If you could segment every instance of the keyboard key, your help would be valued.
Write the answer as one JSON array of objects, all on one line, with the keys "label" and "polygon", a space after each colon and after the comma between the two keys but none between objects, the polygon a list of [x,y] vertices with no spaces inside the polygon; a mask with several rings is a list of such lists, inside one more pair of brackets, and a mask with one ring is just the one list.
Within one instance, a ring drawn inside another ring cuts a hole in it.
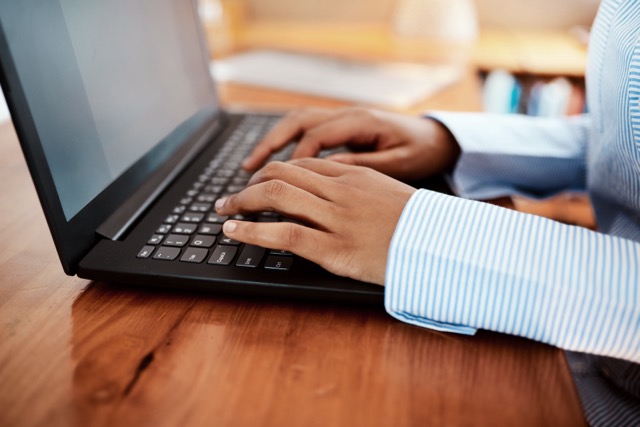
[{"label": "keyboard key", "polygon": [[212,235],[217,235],[221,233],[222,231],[222,225],[220,224],[212,224],[206,223],[199,228],[198,232],[199,234]]},{"label": "keyboard key", "polygon": [[237,262],[235,266],[244,267],[256,268],[259,264],[266,251],[264,248],[256,246],[250,245],[245,245],[241,252]]},{"label": "keyboard key", "polygon": [[197,197],[198,202],[210,203],[214,203],[217,198],[216,195],[212,194],[203,194]]},{"label": "keyboard key", "polygon": [[216,238],[214,236],[204,235],[196,235],[191,243],[191,246],[201,247],[208,248],[212,247],[215,243]]},{"label": "keyboard key", "polygon": [[265,269],[286,271],[290,269],[293,263],[293,257],[278,256],[272,255],[266,259],[264,267]]},{"label": "keyboard key", "polygon": [[195,212],[206,212],[210,211],[212,207],[212,203],[201,203],[197,202],[199,203],[193,203],[189,208],[190,211]]},{"label": "keyboard key", "polygon": [[206,222],[211,223],[217,223],[221,224],[228,220],[229,216],[223,216],[213,213],[209,213],[211,214],[207,215]]},{"label": "keyboard key", "polygon": [[187,235],[171,234],[164,240],[164,245],[169,246],[175,246],[180,247],[185,246],[188,242],[189,238]]},{"label": "keyboard key", "polygon": [[276,212],[272,211],[263,211],[265,212],[261,212],[257,215],[260,217],[261,217],[280,218],[280,214]]},{"label": "keyboard key", "polygon": [[144,246],[139,253],[138,252],[137,258],[146,259],[150,257],[153,252],[154,249],[156,249],[152,246]]},{"label": "keyboard key", "polygon": [[230,265],[233,259],[237,252],[237,247],[231,246],[217,246],[209,260],[207,264],[218,265]]},{"label": "keyboard key", "polygon": [[207,193],[211,194],[216,195],[222,192],[223,188],[223,186],[221,185],[211,185],[204,187],[203,191],[205,192],[203,193]]},{"label": "keyboard key", "polygon": [[237,193],[241,191],[245,188],[245,185],[231,185],[227,187],[226,191],[232,193]]},{"label": "keyboard key", "polygon": [[167,260],[171,261],[176,259],[180,253],[180,249],[175,247],[169,247],[161,246],[156,252],[152,259]]},{"label": "keyboard key", "polygon": [[184,223],[177,223],[173,228],[173,232],[179,234],[193,234],[198,226],[196,224]]},{"label": "keyboard key", "polygon": [[202,221],[204,217],[204,213],[188,213],[184,215],[183,215],[180,221],[194,223],[198,223]]},{"label": "keyboard key", "polygon": [[233,178],[231,182],[234,185],[240,185],[244,187],[248,183],[249,179],[250,178],[246,177],[237,176]]},{"label": "keyboard key", "polygon": [[212,185],[223,185],[227,183],[228,179],[229,178],[219,177],[214,177],[210,181]]},{"label": "keyboard key", "polygon": [[[178,215],[172,214],[167,217],[164,222],[168,224],[175,224],[180,218],[180,216]],[[175,212],[175,209],[174,210]]]},{"label": "keyboard key", "polygon": [[[189,246],[183,256],[185,262],[202,262],[210,252],[201,252],[216,246],[217,237],[222,234],[222,225],[229,217],[217,215],[213,210],[213,203],[223,194],[242,191],[252,174],[239,168],[241,161],[251,152],[252,148],[276,122],[278,118],[247,117],[241,123],[215,157],[207,165],[167,218],[165,223],[159,227],[139,255],[161,259],[174,259],[181,254],[180,247]],[[211,264],[231,264],[238,253],[239,241],[223,236],[213,253],[217,252],[217,257],[211,256],[209,260]],[[281,218],[275,212],[267,212],[257,216],[234,216],[235,219],[256,220],[270,222]],[[250,265],[254,264],[255,254],[249,257],[251,250],[247,249],[243,260]],[[286,252],[278,252],[270,251],[270,256],[291,256]],[[280,152],[290,156],[293,145]],[[259,258],[263,258],[266,250],[258,248],[262,252]],[[154,245],[164,245],[155,250]],[[197,234],[192,239],[188,238],[193,234]],[[225,190],[227,183],[231,187]],[[193,253],[190,249],[199,250]]]},{"label": "keyboard key", "polygon": [[279,218],[275,217],[265,217],[261,216],[257,218],[257,222],[264,223],[272,223],[279,222]]},{"label": "keyboard key", "polygon": [[157,245],[161,243],[161,242],[164,237],[163,235],[154,234],[148,241],[147,243],[150,245]]},{"label": "keyboard key", "polygon": [[178,205],[172,210],[173,214],[179,215],[185,212],[186,208],[186,206],[184,205]]},{"label": "keyboard key", "polygon": [[206,258],[208,254],[208,250],[200,248],[188,248],[183,255],[179,261],[185,262],[196,263],[201,263]]},{"label": "keyboard key", "polygon": [[223,235],[219,243],[224,245],[228,245],[237,246],[241,244],[241,242],[237,240],[235,240]]},{"label": "keyboard key", "polygon": [[245,221],[253,219],[251,218],[253,217],[249,215],[237,214],[230,217],[235,220]]},{"label": "keyboard key", "polygon": [[283,250],[270,250],[270,254],[272,255],[287,256],[292,256],[293,254],[291,252]]},{"label": "keyboard key", "polygon": [[167,224],[162,224],[156,231],[156,233],[161,234],[165,234],[169,232],[171,230],[172,226]]}]

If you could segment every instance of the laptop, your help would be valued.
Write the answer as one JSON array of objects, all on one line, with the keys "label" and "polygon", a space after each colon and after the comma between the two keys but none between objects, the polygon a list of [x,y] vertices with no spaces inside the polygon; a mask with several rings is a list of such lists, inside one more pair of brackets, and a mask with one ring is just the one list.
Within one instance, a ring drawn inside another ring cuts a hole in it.
[{"label": "laptop", "polygon": [[[197,14],[197,2],[178,0],[0,0],[0,79],[12,118],[64,271],[88,279],[123,284],[196,289],[231,293],[379,303],[384,299],[382,287],[336,276],[304,259],[274,248],[260,248],[231,240],[220,232],[225,219],[215,214],[212,204],[222,195],[242,190],[250,175],[240,169],[240,162],[278,119],[275,115],[233,114],[221,110],[210,73],[208,51]],[[246,219],[257,221],[288,221],[271,211]],[[278,155],[284,159],[288,154],[286,150]]]}]

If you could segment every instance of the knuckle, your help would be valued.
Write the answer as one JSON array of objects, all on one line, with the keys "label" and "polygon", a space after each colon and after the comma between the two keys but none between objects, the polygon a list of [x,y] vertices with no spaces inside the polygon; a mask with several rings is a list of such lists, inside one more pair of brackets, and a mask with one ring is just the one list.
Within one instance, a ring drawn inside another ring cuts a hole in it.
[{"label": "knuckle", "polygon": [[266,164],[260,173],[266,178],[271,179],[274,177],[279,175],[285,166],[284,162],[278,161],[273,161]]},{"label": "knuckle", "polygon": [[288,162],[291,164],[299,167],[306,168],[315,162],[318,159],[316,159],[309,157],[302,157],[304,158],[299,158],[291,160]]},{"label": "knuckle", "polygon": [[237,204],[238,204],[237,200],[240,193],[238,193],[227,196],[227,200],[225,201],[223,209],[226,211],[230,210],[234,210],[237,209]]},{"label": "knuckle", "polygon": [[294,120],[299,117],[302,113],[302,109],[300,108],[288,112],[284,117],[284,120]]},{"label": "knuckle", "polygon": [[265,193],[266,198],[270,200],[274,201],[278,200],[282,198],[286,190],[286,184],[283,180],[275,179],[270,181],[266,184]]},{"label": "knuckle", "polygon": [[[360,157],[362,156],[354,156],[353,155],[351,164],[352,164],[355,168],[352,169],[357,170],[356,168],[358,167],[363,166],[366,162]],[[350,171],[346,173],[348,174]]]},{"label": "knuckle", "polygon": [[285,116],[287,119],[292,120],[296,122],[301,122],[303,118],[313,113],[312,109],[309,107],[302,107],[294,110],[289,113]]},{"label": "knuckle", "polygon": [[[352,187],[355,185],[359,185],[360,182],[375,182],[375,171],[367,166],[360,158],[354,158],[354,164],[341,174],[338,180],[338,182],[348,187]],[[356,190],[355,186],[351,191]]]},{"label": "knuckle", "polygon": [[298,247],[303,240],[302,235],[302,231],[301,226],[294,224],[288,224],[285,229],[284,236],[285,249],[293,249]]},{"label": "knuckle", "polygon": [[364,122],[372,122],[376,120],[376,117],[373,112],[369,109],[362,107],[354,107],[351,111],[351,113],[354,118]]}]

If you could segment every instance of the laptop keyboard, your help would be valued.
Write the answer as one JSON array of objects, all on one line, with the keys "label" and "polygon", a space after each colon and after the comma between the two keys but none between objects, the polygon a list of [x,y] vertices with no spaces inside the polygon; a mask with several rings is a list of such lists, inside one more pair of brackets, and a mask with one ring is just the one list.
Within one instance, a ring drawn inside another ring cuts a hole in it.
[{"label": "laptop keyboard", "polygon": [[[235,266],[249,268],[262,268],[274,270],[289,270],[293,263],[292,254],[286,251],[272,250],[245,244],[227,237],[222,232],[222,224],[229,218],[215,213],[214,204],[217,199],[225,195],[239,192],[245,187],[251,175],[240,167],[244,159],[277,121],[278,117],[259,115],[247,115],[241,122],[222,148],[201,173],[196,180],[150,237],[138,254],[137,258],[188,263],[204,263],[215,266]],[[248,217],[237,215],[232,218],[261,222],[278,222],[283,220],[280,215],[274,212],[264,212]],[[289,147],[274,155],[271,160],[285,160],[290,157],[293,146]]]}]

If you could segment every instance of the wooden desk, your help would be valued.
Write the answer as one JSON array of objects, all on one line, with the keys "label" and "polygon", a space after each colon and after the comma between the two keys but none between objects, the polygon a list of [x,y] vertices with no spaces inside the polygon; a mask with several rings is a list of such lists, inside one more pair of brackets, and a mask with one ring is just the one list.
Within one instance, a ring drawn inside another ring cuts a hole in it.
[{"label": "wooden desk", "polygon": [[0,125],[0,377],[0,426],[80,426],[95,425],[338,426],[484,425],[583,425],[581,410],[561,351],[529,341],[484,332],[473,338],[442,334],[405,325],[389,317],[382,307],[354,307],[304,302],[247,299],[193,293],[132,289],[68,277],[63,274],[11,125]]},{"label": "wooden desk", "polygon": [[[64,276],[11,125],[0,125],[0,372],[0,426],[183,426],[305,426],[524,425],[584,425],[583,415],[561,350],[521,339],[481,331],[476,337],[448,335],[405,325],[389,317],[382,307],[360,307],[308,302],[239,298],[190,292],[134,289]],[[338,105],[331,101],[227,86],[220,89],[225,101],[255,106],[287,108],[302,104]],[[431,108],[473,106],[467,86],[475,84],[472,77],[430,101]]]}]

